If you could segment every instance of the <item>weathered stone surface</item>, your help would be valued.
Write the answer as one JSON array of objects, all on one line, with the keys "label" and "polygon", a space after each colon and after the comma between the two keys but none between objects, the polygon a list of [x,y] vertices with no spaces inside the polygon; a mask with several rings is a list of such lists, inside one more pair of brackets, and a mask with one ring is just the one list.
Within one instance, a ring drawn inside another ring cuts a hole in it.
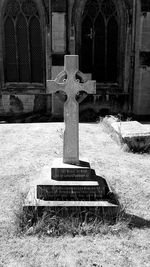
[{"label": "weathered stone surface", "polygon": [[[63,181],[53,180],[51,176],[51,166],[46,166],[42,171],[38,181],[35,178],[35,182],[31,186],[31,187],[24,205],[27,206],[36,206],[40,205],[53,207],[56,206],[58,202],[61,207],[61,201],[63,206],[69,206],[71,207],[72,205],[77,206],[87,206],[80,202],[89,202],[92,207],[96,205],[91,201],[97,201],[99,207],[105,205],[107,201],[107,207],[111,207],[112,203],[115,203],[114,207],[116,207],[118,203],[110,198],[110,196],[112,193],[105,179],[96,175],[91,177],[91,180],[83,181],[82,180],[78,181]],[[78,170],[78,166],[74,169]],[[71,205],[67,202],[72,202]],[[50,203],[50,205],[47,204]]]},{"label": "weathered stone surface", "polygon": [[103,120],[104,125],[109,128],[109,132],[111,133],[112,131],[113,135],[112,134],[113,138],[114,139],[118,142],[127,144],[131,150],[139,152],[144,151],[142,152],[146,152],[150,150],[150,125],[144,125],[136,121],[127,121],[123,122],[121,121],[117,121],[117,119],[113,117],[108,117]]},{"label": "weathered stone surface", "polygon": [[112,123],[112,126],[116,131],[117,132],[121,134],[122,138],[131,137],[150,136],[150,125],[148,126],[149,125],[144,125],[136,121],[128,121],[126,122],[118,122]]},{"label": "weathered stone surface", "polygon": [[[42,171],[38,181],[36,181],[36,196],[35,194],[36,199],[41,199],[47,201],[95,201],[104,199],[107,199],[109,190],[108,186],[105,180],[101,177],[96,176],[95,171],[91,169],[89,163],[86,161],[81,161],[79,166],[72,164],[64,164],[61,159],[55,159],[51,166],[52,167],[46,166]],[[65,174],[62,175],[62,171],[65,171]],[[56,177],[54,175],[56,171]],[[58,169],[55,167],[58,166]]]},{"label": "weathered stone surface", "polygon": [[64,71],[58,75],[54,81],[47,81],[47,93],[54,93],[60,91],[64,91],[67,96],[67,100],[64,104],[64,114],[65,130],[64,134],[63,155],[63,163],[72,163],[79,164],[79,131],[78,127],[79,121],[79,105],[76,100],[76,96],[80,91],[84,91],[88,93],[88,94],[92,94],[96,92],[96,81],[88,81],[84,83],[79,82],[76,77],[77,71],[79,78],[82,74],[79,71],[79,61],[77,55],[65,55],[65,62]]},{"label": "weathered stone surface", "polygon": [[20,100],[18,96],[11,95],[10,98],[10,112],[15,114],[20,113],[22,113],[24,109],[22,101]]},{"label": "weathered stone surface", "polygon": [[52,165],[51,168],[51,178],[55,180],[62,181],[92,181],[90,180],[94,179],[95,173],[95,171],[90,168],[90,164],[86,161],[85,160],[81,161],[79,161],[79,165],[73,164],[67,164],[62,162],[62,159],[58,159],[60,158],[54,160]]},{"label": "weathered stone surface", "polygon": [[[82,180],[82,176],[77,182],[75,179],[64,181],[66,180],[60,180],[62,181],[52,179],[51,173],[51,167],[47,166],[42,170],[42,171],[38,181],[37,180],[35,184],[36,186],[36,199],[42,199],[46,201],[67,201],[76,200],[81,201],[94,200],[98,200],[103,199],[101,198],[105,196],[107,199],[107,195],[109,191],[109,189],[104,179],[95,175],[95,177],[92,176],[91,179],[86,180]],[[78,171],[78,167],[77,166],[73,169],[77,171]],[[56,163],[56,160],[52,165],[53,167]],[[71,166],[70,168],[69,166],[68,170],[72,170]]]},{"label": "weathered stone surface", "polygon": [[112,213],[113,211],[113,209],[116,213],[118,209],[118,205],[114,203],[111,203],[108,199],[96,201],[47,201],[39,199],[36,198],[36,187],[34,186],[32,186],[28,194],[24,204],[24,208],[27,207],[31,207],[35,206],[42,207],[48,207],[52,208],[63,207],[68,208],[81,207],[86,208],[86,207],[90,208],[94,208],[94,211],[100,208],[100,213],[102,210],[105,211],[107,210],[103,210],[104,208],[108,210],[109,208],[109,215],[111,210]]},{"label": "weathered stone surface", "polygon": [[91,180],[92,172],[92,170],[90,169],[83,169],[67,168],[69,169],[65,168],[52,168],[51,172],[52,178],[52,179],[56,180],[60,180],[61,182],[61,180],[68,181],[68,180],[72,181],[72,180],[76,181],[83,180],[81,181],[86,180]]},{"label": "weathered stone surface", "polygon": [[38,185],[37,188],[37,199],[41,199],[49,201],[70,201],[92,201],[101,200],[104,196],[103,192],[103,188],[100,188],[97,182],[97,185],[91,185],[86,183],[85,185],[81,185],[80,183],[77,185],[71,184],[67,185],[58,184],[60,185]]}]

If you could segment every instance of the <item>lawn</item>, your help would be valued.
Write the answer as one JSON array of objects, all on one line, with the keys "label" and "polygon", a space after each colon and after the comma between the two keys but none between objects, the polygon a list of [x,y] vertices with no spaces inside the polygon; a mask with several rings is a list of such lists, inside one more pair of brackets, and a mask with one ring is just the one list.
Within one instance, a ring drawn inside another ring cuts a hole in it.
[{"label": "lawn", "polygon": [[37,124],[0,124],[0,140],[1,144],[0,155],[0,239],[0,267],[75,267],[89,267],[126,266],[141,267],[150,266],[150,154],[135,154],[122,151],[120,147],[104,132],[101,124],[80,124],[80,157],[89,159],[92,168],[96,170],[97,175],[103,176],[118,195],[120,203],[125,207],[126,216],[130,218],[130,227],[113,225],[113,230],[102,231],[98,234],[85,236],[79,235],[74,236],[68,235],[57,237],[21,234],[17,235],[15,220],[15,211],[18,208],[22,193],[25,195],[28,191],[31,182],[39,177],[40,172],[44,166],[51,164],[54,158],[62,156],[62,139],[63,123],[39,123]]}]

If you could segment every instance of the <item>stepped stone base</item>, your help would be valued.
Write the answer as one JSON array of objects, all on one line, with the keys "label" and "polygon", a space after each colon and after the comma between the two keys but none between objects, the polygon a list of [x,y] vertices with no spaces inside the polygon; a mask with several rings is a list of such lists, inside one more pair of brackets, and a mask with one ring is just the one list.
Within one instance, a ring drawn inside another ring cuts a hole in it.
[{"label": "stepped stone base", "polygon": [[48,200],[56,201],[54,200],[61,201],[71,201],[76,200],[85,201],[98,200],[102,199],[102,195],[103,193],[101,189],[98,185],[90,185],[84,184],[86,185],[81,185],[79,182],[78,185],[66,185],[54,185],[56,186],[51,185],[45,186],[47,185],[38,185],[37,188],[37,198],[39,199],[46,200],[50,201]]},{"label": "stepped stone base", "polygon": [[110,207],[115,209],[118,207],[118,203],[112,197],[113,194],[110,190],[106,182],[103,178],[96,175],[94,170],[91,169],[89,164],[85,161],[80,161],[79,165],[64,164],[61,159],[56,159],[53,163],[51,167],[45,167],[42,172],[39,179],[32,186],[24,203],[24,207],[48,207],[52,208],[57,207],[64,207],[71,208],[75,207],[90,208]]},{"label": "stepped stone base", "polygon": [[71,213],[76,214],[76,212],[81,212],[84,216],[84,213],[93,214],[100,216],[108,216],[108,218],[113,217],[115,217],[118,212],[119,208],[118,203],[115,204],[109,201],[111,201],[109,198],[98,201],[47,201],[39,199],[36,198],[36,188],[32,187],[29,192],[25,202],[24,205],[24,209],[31,210],[34,208],[38,208],[39,214],[43,214],[43,210],[47,210],[58,214],[62,214],[64,215],[66,211],[66,215],[73,214]]},{"label": "stepped stone base", "polygon": [[65,164],[61,161],[63,160],[59,158],[54,160],[52,165],[51,168],[51,179],[59,181],[89,181],[94,180],[95,175],[95,171],[94,170],[90,168],[90,164],[85,160],[81,161],[80,160],[78,165],[70,164]]}]

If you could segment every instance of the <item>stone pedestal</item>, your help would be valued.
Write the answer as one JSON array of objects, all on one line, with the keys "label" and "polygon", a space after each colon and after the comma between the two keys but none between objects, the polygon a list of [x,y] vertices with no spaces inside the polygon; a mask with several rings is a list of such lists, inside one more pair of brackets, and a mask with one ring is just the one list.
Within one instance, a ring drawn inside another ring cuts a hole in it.
[{"label": "stone pedestal", "polygon": [[51,167],[45,167],[42,172],[39,179],[33,184],[25,202],[25,206],[60,207],[93,207],[98,208],[103,207],[107,208],[108,207],[117,209],[117,204],[112,197],[112,193],[104,178],[96,175],[95,171],[91,168],[89,163],[85,160],[79,161],[79,165],[69,164],[62,163],[62,159],[57,159],[52,163]]}]

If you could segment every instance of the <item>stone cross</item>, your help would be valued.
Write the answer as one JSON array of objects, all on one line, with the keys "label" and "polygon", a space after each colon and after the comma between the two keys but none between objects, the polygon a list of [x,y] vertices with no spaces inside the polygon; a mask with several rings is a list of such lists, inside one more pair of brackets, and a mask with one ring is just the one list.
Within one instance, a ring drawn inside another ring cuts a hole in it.
[{"label": "stone cross", "polygon": [[[80,91],[84,91],[89,94],[93,94],[96,93],[96,81],[89,81],[82,83],[79,82],[76,77],[76,73],[80,77],[83,75],[79,71],[78,55],[66,55],[65,58],[64,71],[59,74],[58,75],[55,80],[47,80],[47,93],[54,93],[58,91],[63,91],[67,94],[67,99],[64,105],[64,114],[65,130],[64,134],[63,153],[63,162],[65,163],[79,165],[79,105],[76,100],[76,96]],[[63,79],[61,78],[66,78],[61,82],[59,82]]]}]

